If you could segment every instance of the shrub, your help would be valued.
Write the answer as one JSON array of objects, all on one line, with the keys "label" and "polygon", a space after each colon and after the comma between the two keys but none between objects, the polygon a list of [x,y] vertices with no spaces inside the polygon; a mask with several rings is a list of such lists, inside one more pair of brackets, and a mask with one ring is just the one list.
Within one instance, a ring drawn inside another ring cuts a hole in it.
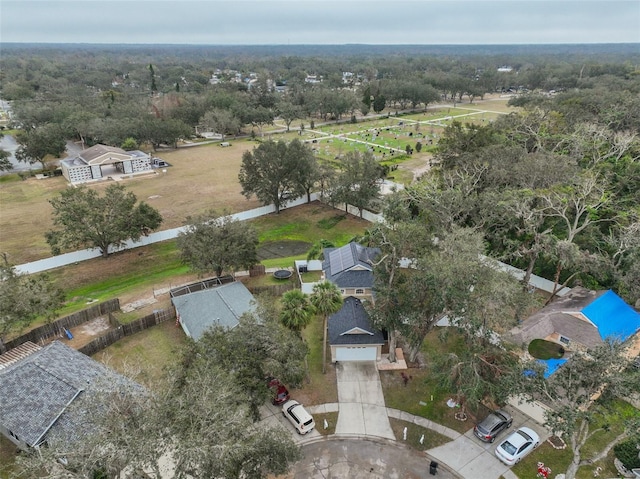
[{"label": "shrub", "polygon": [[640,452],[638,448],[640,441],[637,439],[630,439],[614,445],[614,451],[615,455],[622,463],[626,469],[630,470],[636,468],[640,468],[640,458],[639,456]]}]

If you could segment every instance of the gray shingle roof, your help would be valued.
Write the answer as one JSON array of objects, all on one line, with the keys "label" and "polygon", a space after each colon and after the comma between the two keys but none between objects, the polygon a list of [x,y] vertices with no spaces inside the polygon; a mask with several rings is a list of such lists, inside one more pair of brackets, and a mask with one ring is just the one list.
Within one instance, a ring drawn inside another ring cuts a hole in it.
[{"label": "gray shingle roof", "polygon": [[384,344],[384,338],[381,332],[373,328],[368,315],[360,300],[352,296],[345,298],[342,308],[328,319],[328,336],[330,345],[365,345]]},{"label": "gray shingle roof", "polygon": [[602,339],[597,327],[580,313],[584,308],[606,291],[593,291],[580,287],[575,287],[567,295],[557,298],[550,304],[528,318],[510,331],[511,338],[515,343],[525,344],[534,339],[542,339],[553,333],[557,333],[587,347],[593,347],[602,343]]},{"label": "gray shingle roof", "polygon": [[106,145],[98,144],[91,147],[80,152],[78,156],[85,161],[89,163],[103,155],[110,153],[130,156],[126,151],[120,148],[108,146]]},{"label": "gray shingle roof", "polygon": [[379,248],[370,248],[353,242],[339,248],[328,248],[324,249],[324,256],[323,269],[325,272],[325,277],[339,287],[371,288],[373,285],[374,277],[372,272],[374,259],[380,254]]},{"label": "gray shingle roof", "polygon": [[[87,426],[86,419],[81,407],[88,395],[118,390],[125,388],[139,392],[144,391],[142,387],[92,359],[58,341],[54,342],[0,371],[0,423],[32,447],[51,437],[66,438],[75,438],[84,433]],[[75,412],[66,407],[73,403]]]},{"label": "gray shingle roof", "polygon": [[205,331],[214,326],[221,326],[230,329],[236,327],[239,323],[238,319],[246,312],[251,312],[255,311],[254,297],[242,283],[234,282],[212,288],[171,298],[173,303],[180,318],[190,332],[193,339],[197,340],[201,338]]}]

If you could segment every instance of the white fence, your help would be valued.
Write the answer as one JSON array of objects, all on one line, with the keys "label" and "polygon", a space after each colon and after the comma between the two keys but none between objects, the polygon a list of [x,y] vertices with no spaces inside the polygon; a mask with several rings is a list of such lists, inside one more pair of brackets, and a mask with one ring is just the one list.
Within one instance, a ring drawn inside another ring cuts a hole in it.
[{"label": "white fence", "polygon": [[[29,274],[41,272],[79,262],[100,257],[102,253],[96,248],[92,248],[59,255],[16,266],[16,272],[23,274]],[[137,241],[128,240],[122,248],[112,250],[110,252],[135,248],[159,242],[175,239],[184,227],[155,232],[141,238]],[[276,212],[274,205],[269,205],[229,215],[234,219],[244,221]],[[281,210],[298,206],[308,203],[305,195],[284,205]],[[363,219],[372,222],[382,221],[382,216],[365,210],[363,214]],[[348,210],[351,214],[359,216],[359,210],[349,205]],[[316,193],[311,193],[311,201],[320,200],[320,195]],[[343,204],[340,209],[345,210]]]}]

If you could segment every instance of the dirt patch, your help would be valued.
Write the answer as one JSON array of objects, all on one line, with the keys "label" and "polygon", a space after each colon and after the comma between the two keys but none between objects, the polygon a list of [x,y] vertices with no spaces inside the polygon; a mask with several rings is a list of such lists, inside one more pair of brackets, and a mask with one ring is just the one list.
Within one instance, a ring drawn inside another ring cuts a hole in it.
[{"label": "dirt patch", "polygon": [[112,325],[110,324],[108,316],[101,316],[73,328],[70,329],[74,339],[69,340],[65,338],[64,342],[69,346],[75,349],[78,349],[100,336],[111,329],[112,329]]},{"label": "dirt patch", "polygon": [[258,259],[261,261],[265,259],[280,258],[302,255],[308,252],[312,245],[310,242],[286,240],[284,241],[274,241],[265,243],[260,246],[258,250]]}]

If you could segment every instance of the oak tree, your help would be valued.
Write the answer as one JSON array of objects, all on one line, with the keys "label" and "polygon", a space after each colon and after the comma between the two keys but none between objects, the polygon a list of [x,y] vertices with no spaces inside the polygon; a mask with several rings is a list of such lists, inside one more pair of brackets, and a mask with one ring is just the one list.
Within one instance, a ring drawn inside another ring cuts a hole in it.
[{"label": "oak tree", "polygon": [[256,232],[248,223],[233,219],[229,214],[217,218],[214,211],[200,216],[187,218],[187,224],[178,236],[177,243],[183,262],[190,265],[192,269],[200,273],[214,273],[219,277],[226,271],[233,272],[243,269],[248,269],[258,262],[257,253],[258,237]]},{"label": "oak tree", "polygon": [[145,202],[138,203],[135,194],[126,190],[123,185],[113,184],[106,188],[104,196],[99,196],[98,192],[87,187],[69,188],[62,191],[59,196],[49,201],[53,208],[53,221],[55,228],[44,235],[54,254],[59,254],[62,249],[83,247],[88,248],[97,248],[105,259],[112,252],[123,246],[128,240],[135,241],[159,227],[162,221],[160,213]]}]

